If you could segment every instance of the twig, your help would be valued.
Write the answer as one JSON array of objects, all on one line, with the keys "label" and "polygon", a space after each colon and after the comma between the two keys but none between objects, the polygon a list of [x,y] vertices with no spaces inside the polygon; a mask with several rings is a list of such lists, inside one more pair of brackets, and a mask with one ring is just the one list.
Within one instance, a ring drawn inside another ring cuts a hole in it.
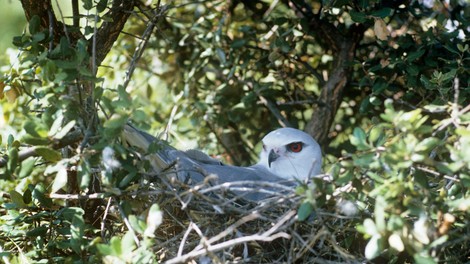
[{"label": "twig", "polygon": [[167,124],[162,136],[162,140],[167,141],[169,140],[169,133],[170,133],[173,121],[177,112],[178,107],[177,104],[175,104],[172,109],[171,112],[170,117]]},{"label": "twig", "polygon": [[140,242],[133,228],[128,219],[126,214],[125,214],[123,209],[119,202],[118,204],[117,202],[117,206],[121,216],[126,226],[131,233],[138,248],[139,246],[140,248]]},{"label": "twig", "polygon": [[[253,213],[243,217],[233,224],[217,235],[208,240],[208,243],[212,244],[223,238],[228,235],[234,231],[240,226],[246,223],[254,220],[260,217],[261,216],[257,213],[255,212]],[[199,250],[203,247],[199,245],[193,250]]]},{"label": "twig", "polygon": [[[199,236],[202,244],[206,250],[211,246],[206,237],[202,232],[198,225],[193,222],[193,224],[192,222],[193,228]],[[209,254],[213,253],[209,251],[208,251]]]},{"label": "twig", "polygon": [[315,104],[322,105],[323,103],[323,102],[316,100],[309,99],[307,100],[289,101],[287,102],[277,102],[277,105],[300,105],[311,104]]},{"label": "twig", "polygon": [[59,4],[58,0],[56,0],[56,4],[59,12],[60,13],[60,17],[63,25],[63,30],[67,40],[70,45],[71,42],[68,32],[66,23],[65,23],[63,14]]},{"label": "twig", "polygon": [[453,123],[457,127],[460,123],[460,119],[459,121],[460,116],[464,114],[469,111],[470,111],[470,104],[469,104],[461,110],[459,112],[459,106],[458,102],[459,96],[460,83],[458,77],[454,77],[454,83],[453,87],[454,89],[454,101],[452,104],[452,108],[451,117],[443,122],[433,134],[433,136],[448,126]]},{"label": "twig", "polygon": [[269,242],[279,238],[291,239],[290,235],[284,232],[275,233],[285,222],[292,218],[296,214],[295,210],[291,210],[282,217],[273,227],[266,231],[261,234],[257,234],[235,238],[215,245],[208,245],[206,249],[194,250],[186,254],[169,260],[164,263],[168,264],[185,262],[191,259],[205,254],[209,252],[214,252],[240,244],[253,241],[260,241]]},{"label": "twig", "polygon": [[425,167],[421,166],[417,166],[416,168],[425,172],[432,174],[436,176],[441,176],[446,179],[449,180],[457,182],[460,182],[460,180],[454,177],[446,175],[443,175],[440,173]]},{"label": "twig", "polygon": [[77,28],[81,25],[79,25],[80,19],[79,9],[78,0],[72,0],[72,1],[73,25],[76,29]]},{"label": "twig", "polygon": [[[312,247],[316,242],[316,237],[322,235],[321,234],[321,232],[316,232],[316,236],[315,235],[313,239],[309,239],[309,243],[306,242],[296,231],[292,231],[291,233],[294,237],[294,238],[300,242],[302,247],[301,246],[300,252],[297,253],[295,257],[295,259],[299,259],[298,258],[303,256],[306,252],[307,251],[315,255],[319,255]],[[297,249],[297,245],[295,245],[296,240],[295,242],[293,239],[292,243],[295,244],[291,246]]]},{"label": "twig", "polygon": [[130,81],[137,64],[138,60],[139,61],[143,54],[154,29],[156,25],[156,23],[159,17],[163,15],[164,12],[166,12],[166,9],[164,9],[160,10],[161,6],[160,4],[160,0],[159,0],[157,4],[157,8],[160,13],[155,13],[154,19],[150,20],[149,19],[149,24],[145,30],[142,36],[142,40],[137,47],[132,57],[132,59],[123,84],[124,89],[127,87]]},{"label": "twig", "polygon": [[187,229],[184,234],[179,247],[178,250],[177,256],[179,257],[182,256],[183,250],[184,250],[184,246],[186,243],[188,237],[193,228],[193,222],[190,222],[190,223]]},{"label": "twig", "polygon": [[[52,36],[49,42],[49,52],[53,52],[52,51],[54,47],[54,33],[55,35],[54,28],[54,23],[55,19],[54,14],[52,11],[53,10],[48,10],[49,29],[49,34]],[[28,89],[24,89],[25,91]]]},{"label": "twig", "polygon": [[266,234],[257,235],[257,234],[253,235],[236,238],[210,247],[206,250],[202,249],[197,251],[191,252],[182,256],[171,259],[165,262],[167,264],[182,263],[194,258],[205,254],[209,251],[214,252],[230,247],[247,242],[256,241],[270,242],[276,239],[281,238],[290,239],[290,235],[284,232],[280,232],[270,236],[266,236]]},{"label": "twig", "polygon": [[[285,185],[281,183],[262,181],[252,181],[247,180],[243,181],[237,181],[227,182],[220,184],[215,185],[198,191],[203,194],[217,190],[221,189],[224,190],[238,190],[243,191],[250,190],[249,186],[256,186],[255,190],[261,192],[278,194],[279,192],[275,192],[267,190],[261,189],[259,188],[263,187],[267,187],[287,191],[291,191],[293,186],[294,185]],[[241,186],[241,188],[236,188],[237,186]],[[288,182],[290,181],[285,181]]]},{"label": "twig", "polygon": [[2,255],[2,259],[5,264],[10,264],[9,259],[7,258],[2,246],[1,244],[0,246],[0,254]]},{"label": "twig", "polygon": [[102,219],[100,229],[101,227],[101,236],[104,241],[105,238],[105,226],[106,220],[110,206],[111,206],[112,197],[111,196],[108,200],[106,208]]},{"label": "twig", "polygon": [[80,200],[99,199],[103,199],[107,197],[108,195],[105,193],[96,193],[87,195],[75,194],[62,194],[52,193],[48,196],[53,199],[73,200]]},{"label": "twig", "polygon": [[326,82],[322,75],[315,70],[308,62],[300,60],[302,59],[295,57],[293,59],[303,64],[312,75],[318,80],[318,84],[320,87],[324,86]]}]

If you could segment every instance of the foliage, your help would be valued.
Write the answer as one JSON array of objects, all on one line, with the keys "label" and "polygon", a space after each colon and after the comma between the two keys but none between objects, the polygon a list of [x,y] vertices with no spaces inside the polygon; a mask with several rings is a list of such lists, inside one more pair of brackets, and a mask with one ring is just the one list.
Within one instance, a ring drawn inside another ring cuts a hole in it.
[{"label": "foliage", "polygon": [[[155,262],[161,257],[154,246],[159,243],[154,236],[162,221],[162,209],[146,194],[153,186],[146,177],[150,165],[119,139],[123,126],[131,121],[139,128],[171,134],[170,143],[179,147],[197,147],[235,164],[250,164],[261,146],[254,145],[266,132],[280,125],[306,128],[318,109],[327,106],[320,99],[338,66],[339,48],[330,46],[323,32],[313,30],[312,20],[331,26],[347,39],[352,33],[361,34],[360,44],[352,52],[354,59],[346,62],[348,75],[342,93],[337,95],[342,101],[331,128],[325,128],[329,135],[324,169],[332,176],[332,182],[314,180],[309,186],[300,186],[296,192],[303,201],[298,209],[298,220],[318,224],[318,214],[329,212],[345,218],[340,231],[328,222],[326,229],[345,239],[337,243],[360,262],[365,258],[377,261],[431,263],[442,261],[455,263],[468,261],[470,253],[469,207],[470,163],[470,73],[468,35],[470,8],[464,1],[391,1],[263,1],[171,1],[160,6],[139,3],[122,34],[98,69],[92,64],[96,54],[89,47],[93,37],[72,42],[70,36],[63,36],[57,41],[36,15],[30,19],[27,32],[13,40],[19,52],[17,59],[1,69],[0,96],[2,104],[0,176],[2,191],[0,254],[5,262],[129,262],[144,263]],[[105,11],[113,2],[83,0],[80,19],[87,25],[76,29],[88,36],[107,21],[113,20]],[[353,244],[348,237],[359,239],[361,243]],[[154,28],[153,34],[146,35],[144,31]],[[145,52],[138,58],[136,50]]]}]

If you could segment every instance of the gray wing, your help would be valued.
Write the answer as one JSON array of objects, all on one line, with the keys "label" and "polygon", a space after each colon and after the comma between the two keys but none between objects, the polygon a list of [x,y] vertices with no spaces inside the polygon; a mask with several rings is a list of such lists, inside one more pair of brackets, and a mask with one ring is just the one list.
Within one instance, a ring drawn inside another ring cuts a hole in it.
[{"label": "gray wing", "polygon": [[146,152],[151,144],[156,144],[155,152],[145,157],[149,160],[155,171],[170,178],[174,177],[181,182],[191,185],[195,185],[204,182],[213,186],[217,186],[221,189],[225,188],[246,199],[258,201],[266,198],[275,193],[283,192],[292,188],[296,183],[292,181],[288,181],[273,174],[268,171],[262,166],[256,165],[249,167],[241,167],[225,165],[201,152],[195,153],[193,150],[188,153],[176,149],[150,135],[131,126],[127,125],[124,129],[123,134],[124,140],[130,145],[141,149]]}]

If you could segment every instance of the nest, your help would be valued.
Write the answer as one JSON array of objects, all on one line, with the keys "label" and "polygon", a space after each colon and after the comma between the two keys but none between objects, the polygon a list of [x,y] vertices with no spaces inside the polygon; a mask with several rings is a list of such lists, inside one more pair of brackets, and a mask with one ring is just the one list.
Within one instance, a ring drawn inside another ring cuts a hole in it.
[{"label": "nest", "polygon": [[[323,186],[328,184],[319,179],[314,179],[297,194],[294,182],[289,183],[254,181],[232,181],[218,184],[217,178],[205,172],[202,168],[194,167],[197,162],[187,162],[188,152],[177,152],[162,145],[159,152],[143,156],[137,153],[139,159],[148,161],[151,169],[141,183],[139,193],[135,198],[142,199],[146,202],[157,203],[163,212],[163,223],[157,228],[155,236],[156,242],[154,250],[160,257],[160,261],[168,264],[193,262],[202,263],[354,263],[365,261],[362,252],[366,243],[356,230],[359,217],[354,214],[345,214],[338,210],[344,191],[333,193],[330,187],[328,194],[323,192]],[[147,150],[155,138],[128,125],[124,132],[125,141],[136,149]],[[307,199],[312,209],[309,215],[303,211],[304,221],[298,221],[298,209],[305,205]],[[186,173],[193,176],[200,175],[201,177],[190,177],[187,183]],[[251,197],[264,198],[259,201],[247,199]],[[190,179],[204,179],[199,182],[194,182]]]},{"label": "nest", "polygon": [[[157,230],[155,250],[163,263],[303,263],[355,263],[365,261],[359,252],[350,252],[351,247],[345,241],[355,241],[357,234],[352,223],[354,218],[339,214],[333,209],[332,213],[317,207],[311,216],[304,221],[298,221],[297,210],[305,199],[305,195],[297,195],[294,188],[290,188],[271,182],[235,182],[216,184],[209,180],[195,185],[189,185],[170,177],[158,177],[156,181],[146,186],[156,194],[151,200],[158,203],[164,215],[164,220]],[[252,192],[265,192],[268,197],[258,202],[243,199],[243,194]],[[273,188],[282,189],[282,192],[272,192]],[[331,195],[330,202],[335,199]]]}]

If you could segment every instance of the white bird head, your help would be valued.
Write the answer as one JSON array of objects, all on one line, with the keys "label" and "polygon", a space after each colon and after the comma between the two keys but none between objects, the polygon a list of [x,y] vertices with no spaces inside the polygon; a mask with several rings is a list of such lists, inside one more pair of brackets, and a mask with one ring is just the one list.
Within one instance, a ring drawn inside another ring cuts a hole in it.
[{"label": "white bird head", "polygon": [[308,134],[300,130],[292,128],[281,128],[268,133],[263,139],[263,149],[260,155],[260,160],[258,164],[264,167],[272,173],[280,177],[287,179],[291,179],[295,178],[300,180],[320,174],[321,170],[322,158],[321,150],[319,144]]}]

